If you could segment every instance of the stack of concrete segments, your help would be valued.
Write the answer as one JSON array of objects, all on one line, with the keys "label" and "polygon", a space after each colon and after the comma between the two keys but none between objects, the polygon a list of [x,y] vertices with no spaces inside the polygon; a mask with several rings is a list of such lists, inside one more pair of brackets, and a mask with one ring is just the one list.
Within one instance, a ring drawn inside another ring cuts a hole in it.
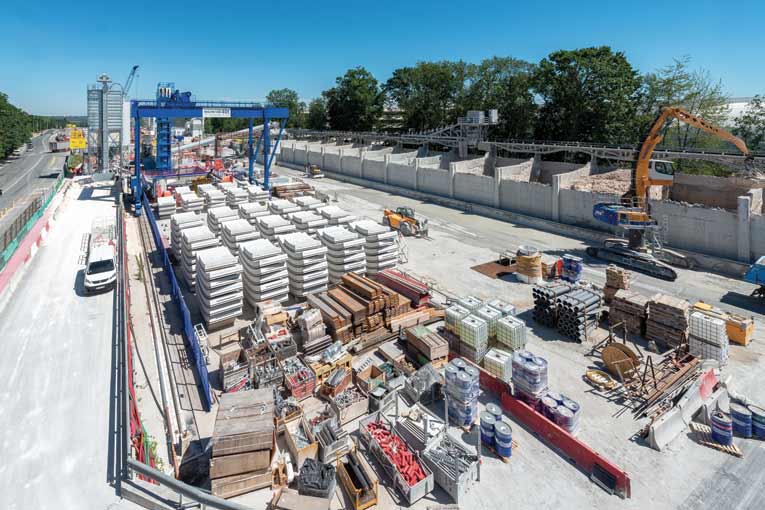
[{"label": "stack of concrete segments", "polygon": [[294,297],[303,297],[312,293],[326,291],[328,282],[328,266],[326,258],[327,248],[318,240],[305,233],[300,232],[280,237],[280,245],[288,257],[289,284],[290,292]]},{"label": "stack of concrete segments", "polygon": [[200,188],[200,192],[204,199],[205,203],[205,207],[208,211],[214,208],[216,208],[224,205],[226,200],[225,194],[221,190],[213,188],[206,188],[204,189]]},{"label": "stack of concrete segments", "polygon": [[197,252],[197,282],[196,287],[202,316],[208,330],[216,329],[233,323],[236,318],[242,313],[243,297],[242,267],[237,258],[225,247],[220,246]]},{"label": "stack of concrete segments", "polygon": [[315,210],[321,208],[324,204],[322,201],[312,196],[298,196],[293,199],[294,203],[300,206],[304,211],[311,210]]},{"label": "stack of concrete segments", "polygon": [[193,192],[189,186],[176,186],[174,189],[174,194],[177,198],[184,194],[191,193]]},{"label": "stack of concrete segments", "polygon": [[320,215],[310,211],[301,211],[290,214],[290,218],[298,231],[314,234],[319,229],[321,229],[327,226],[327,220]]},{"label": "stack of concrete segments", "polygon": [[282,302],[288,300],[289,284],[287,265],[287,256],[280,247],[265,239],[260,239],[240,244],[239,259],[244,271],[244,293],[246,301],[254,308],[259,301],[272,300]]},{"label": "stack of concrete segments", "polygon": [[238,187],[234,187],[236,188],[231,188],[226,191],[226,203],[229,207],[236,208],[241,204],[248,202],[248,195],[246,190]]},{"label": "stack of concrete segments", "polygon": [[196,255],[198,251],[220,246],[220,242],[216,235],[205,225],[188,229],[181,231],[181,264],[183,274],[189,288],[194,291],[196,279]]},{"label": "stack of concrete segments", "polygon": [[182,212],[171,215],[171,248],[176,259],[180,260],[181,254],[182,236],[181,238],[182,231],[192,228],[203,226],[203,221],[200,214],[193,212]]},{"label": "stack of concrete segments", "polygon": [[176,199],[171,196],[166,196],[162,197],[157,197],[157,214],[159,218],[166,218],[172,215],[176,212]]},{"label": "stack of concrete segments", "polygon": [[228,190],[238,187],[236,183],[232,181],[226,181],[224,182],[223,181],[216,183],[216,185],[215,186],[225,194]]},{"label": "stack of concrete segments", "polygon": [[367,275],[372,276],[385,269],[393,267],[398,263],[398,247],[396,241],[398,233],[385,226],[370,220],[363,220],[351,224],[355,231],[365,238],[365,243],[364,247],[366,256]]},{"label": "stack of concrete segments", "polygon": [[355,221],[356,217],[347,211],[336,206],[319,207],[317,210],[323,217],[327,219],[330,226],[348,224]]},{"label": "stack of concrete segments", "polygon": [[201,211],[204,207],[204,199],[194,193],[188,193],[180,195],[181,210],[184,212],[192,212]]},{"label": "stack of concrete segments", "polygon": [[253,225],[257,226],[257,219],[258,217],[270,215],[267,205],[263,203],[251,202],[250,203],[240,204],[238,208],[239,216],[249,222]]},{"label": "stack of concrete segments", "polygon": [[197,192],[201,195],[210,191],[210,190],[214,190],[217,189],[214,184],[208,183],[204,183],[206,184],[199,184],[197,187]]},{"label": "stack of concrete segments", "polygon": [[248,194],[248,200],[251,202],[264,202],[269,200],[270,194],[268,190],[264,190],[261,186],[257,185],[249,185],[245,188]]},{"label": "stack of concrete segments", "polygon": [[224,223],[239,219],[238,210],[225,206],[216,207],[208,210],[207,215],[207,222],[208,226],[216,235],[220,235]]},{"label": "stack of concrete segments", "polygon": [[242,219],[237,219],[223,223],[222,236],[223,243],[234,255],[238,255],[240,245],[245,242],[255,240],[260,238],[260,231],[246,220]]},{"label": "stack of concrete segments", "polygon": [[261,216],[257,218],[258,226],[262,236],[272,241],[277,241],[276,236],[288,234],[295,232],[296,228],[294,224],[287,219],[279,215],[271,214],[273,215]]},{"label": "stack of concrete segments", "polygon": [[340,226],[333,226],[319,230],[319,238],[327,249],[327,258],[330,282],[335,283],[341,280],[342,276],[350,272],[364,274],[366,270],[366,255],[364,249],[365,239],[354,231]]},{"label": "stack of concrete segments", "polygon": [[287,215],[303,210],[300,206],[288,200],[284,199],[276,199],[268,202],[269,209],[272,214],[284,216],[286,217]]}]

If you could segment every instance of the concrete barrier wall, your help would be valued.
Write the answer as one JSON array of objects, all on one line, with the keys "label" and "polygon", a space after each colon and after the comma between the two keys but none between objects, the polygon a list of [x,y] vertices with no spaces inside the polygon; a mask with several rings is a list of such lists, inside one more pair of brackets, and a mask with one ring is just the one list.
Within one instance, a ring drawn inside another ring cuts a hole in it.
[{"label": "concrete barrier wall", "polygon": [[560,176],[560,183],[562,187],[568,187],[574,183],[574,182],[583,177],[586,177],[592,174],[592,169],[589,163],[579,168],[568,172],[566,172],[555,174]]},{"label": "concrete barrier wall", "polygon": [[422,157],[418,159],[419,166],[422,168],[440,168],[442,158],[441,154],[436,156]]},{"label": "concrete barrier wall", "polygon": [[388,183],[392,185],[414,190],[417,185],[416,180],[417,174],[414,166],[392,162],[388,164],[387,172],[388,170]]},{"label": "concrete barrier wall", "polygon": [[[585,165],[580,164],[548,161],[543,161],[538,158],[534,158],[534,173],[538,175],[537,182],[545,184],[552,184],[552,177],[555,175],[563,174],[580,170],[586,167],[588,173],[590,167],[589,163]],[[589,173],[584,174],[589,176]]]},{"label": "concrete barrier wall", "polygon": [[651,201],[652,216],[662,225],[666,224],[668,228],[665,234],[666,243],[673,247],[726,258],[737,259],[738,251],[737,235],[738,223],[737,214],[720,209],[712,209],[673,202]]},{"label": "concrete barrier wall", "polygon": [[450,182],[451,180],[449,171],[430,168],[419,168],[417,173],[418,183],[418,189],[423,192],[448,197],[450,196]]},{"label": "concrete barrier wall", "polygon": [[[696,204],[703,204],[709,207],[718,207],[730,210],[737,210],[737,197],[745,195],[758,184],[744,178],[727,178],[703,175],[693,175],[679,173],[675,175],[673,186],[670,189],[670,198],[675,201]],[[762,208],[756,209],[757,204],[753,202],[754,211],[759,212]]]},{"label": "concrete barrier wall", "polygon": [[294,155],[293,164],[303,165],[307,163],[307,151],[303,148],[296,148],[293,153]]},{"label": "concrete barrier wall", "polygon": [[309,149],[308,154],[308,160],[309,164],[313,165],[317,165],[321,167],[322,163],[322,155],[319,148],[314,146]]},{"label": "concrete barrier wall", "polygon": [[340,172],[340,157],[339,153],[331,152],[325,152],[324,159],[324,167],[327,171]]},{"label": "concrete barrier wall", "polygon": [[412,151],[406,152],[394,153],[390,154],[389,162],[397,162],[397,163],[414,165],[414,160],[418,155],[418,151]]},{"label": "concrete barrier wall", "polygon": [[283,146],[281,152],[278,157],[278,160],[290,163],[292,163],[294,159],[294,150],[291,145],[289,146]]},{"label": "concrete barrier wall", "polygon": [[369,159],[368,154],[363,161],[363,174],[364,178],[378,182],[385,182],[386,178],[386,172],[387,162],[383,159]]},{"label": "concrete barrier wall", "polygon": [[758,214],[752,214],[750,220],[750,237],[751,257],[755,260],[761,256],[765,255],[765,216]]},{"label": "concrete barrier wall", "polygon": [[530,179],[533,163],[533,158],[526,160],[520,160],[520,162],[512,165],[506,165],[495,167],[495,174],[498,174],[499,179],[509,179],[528,182]]},{"label": "concrete barrier wall", "polygon": [[483,157],[470,159],[469,160],[457,161],[453,162],[455,172],[460,173],[467,173],[479,175],[483,174],[487,159],[487,154]]},{"label": "concrete barrier wall", "polygon": [[344,156],[342,159],[342,173],[348,175],[357,176],[361,176],[361,165],[362,161],[360,157],[352,156]]},{"label": "concrete barrier wall", "polygon": [[505,210],[512,211],[537,217],[547,219],[552,219],[552,186],[536,183],[519,182],[510,180],[502,180],[500,186],[500,207]]},{"label": "concrete barrier wall", "polygon": [[454,178],[454,198],[491,207],[494,207],[495,185],[495,181],[493,177],[469,174],[457,173]]},{"label": "concrete barrier wall", "polygon": [[619,203],[620,196],[617,194],[595,193],[585,192],[562,188],[559,194],[559,222],[600,230],[609,231],[612,229],[608,225],[593,218],[592,212],[595,204],[604,202]]}]

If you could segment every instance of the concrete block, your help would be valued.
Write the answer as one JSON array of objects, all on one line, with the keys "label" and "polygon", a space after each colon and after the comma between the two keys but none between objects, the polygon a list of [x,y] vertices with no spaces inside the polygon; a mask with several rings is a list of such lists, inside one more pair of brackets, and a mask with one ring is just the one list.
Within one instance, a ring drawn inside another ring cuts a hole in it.
[{"label": "concrete block", "polygon": [[486,176],[463,173],[455,173],[453,181],[453,198],[486,206],[493,207],[495,202],[495,178]]},{"label": "concrete block", "polygon": [[448,171],[432,168],[419,168],[417,172],[418,182],[418,190],[426,193],[430,193],[441,196],[447,197],[451,197],[451,177]]},{"label": "concrete block", "polygon": [[417,167],[394,162],[390,162],[387,166],[388,184],[414,190],[417,188]]},{"label": "concrete block", "polygon": [[552,213],[552,191],[551,186],[535,183],[521,182],[510,180],[502,180],[500,186],[500,205],[502,209],[528,215],[546,219],[551,219]]}]

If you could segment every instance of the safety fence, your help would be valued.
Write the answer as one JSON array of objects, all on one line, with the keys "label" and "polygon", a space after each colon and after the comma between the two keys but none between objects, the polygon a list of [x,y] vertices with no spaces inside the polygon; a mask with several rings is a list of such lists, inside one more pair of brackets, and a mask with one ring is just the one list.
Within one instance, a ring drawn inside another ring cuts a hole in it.
[{"label": "safety fence", "polygon": [[18,248],[24,238],[44,212],[63,182],[64,176],[63,171],[53,184],[47,189],[41,192],[26,206],[22,212],[0,235],[0,270],[2,270]]},{"label": "safety fence", "polygon": [[151,227],[153,237],[162,260],[162,266],[170,281],[172,299],[177,305],[183,321],[183,331],[186,344],[192,353],[193,364],[196,370],[201,387],[202,401],[205,411],[210,411],[212,402],[207,365],[200,343],[193,326],[189,310],[186,304],[173,268],[154,216],[152,208],[145,193],[143,199],[143,206]]}]

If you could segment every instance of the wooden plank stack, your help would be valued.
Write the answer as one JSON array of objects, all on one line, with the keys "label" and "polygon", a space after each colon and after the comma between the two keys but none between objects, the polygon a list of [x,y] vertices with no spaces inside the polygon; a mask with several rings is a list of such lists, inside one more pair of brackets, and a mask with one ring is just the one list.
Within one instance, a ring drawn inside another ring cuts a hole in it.
[{"label": "wooden plank stack", "polygon": [[319,310],[329,333],[331,337],[334,341],[339,341],[344,344],[348,343],[353,337],[352,326],[352,316],[350,312],[330,298],[326,292],[321,292],[307,296],[307,300],[312,308]]},{"label": "wooden plank stack", "polygon": [[420,324],[406,329],[406,336],[408,344],[430,361],[439,361],[443,358],[448,358],[449,346],[447,340],[442,337],[437,333]]},{"label": "wooden plank stack", "polygon": [[273,392],[271,388],[263,390],[255,390],[221,394],[220,401],[211,443],[210,479],[213,494],[226,498],[232,497],[271,485],[271,462],[274,451],[274,401]]},{"label": "wooden plank stack", "polygon": [[286,184],[278,185],[272,187],[272,195],[278,198],[287,199],[308,194],[314,191],[311,185],[301,181],[297,181]]},{"label": "wooden plank stack", "polygon": [[655,342],[661,346],[673,348],[687,342],[688,335],[690,303],[682,299],[662,294],[657,294],[648,303],[648,316],[646,324],[646,338]]},{"label": "wooden plank stack", "polygon": [[606,284],[604,289],[605,302],[609,304],[618,290],[628,290],[630,287],[631,272],[612,264],[607,267],[606,272]]},{"label": "wooden plank stack", "polygon": [[612,326],[623,322],[626,325],[628,332],[642,335],[645,329],[645,325],[647,314],[647,307],[649,298],[636,292],[628,290],[618,289],[611,300],[609,312],[609,321]]}]

